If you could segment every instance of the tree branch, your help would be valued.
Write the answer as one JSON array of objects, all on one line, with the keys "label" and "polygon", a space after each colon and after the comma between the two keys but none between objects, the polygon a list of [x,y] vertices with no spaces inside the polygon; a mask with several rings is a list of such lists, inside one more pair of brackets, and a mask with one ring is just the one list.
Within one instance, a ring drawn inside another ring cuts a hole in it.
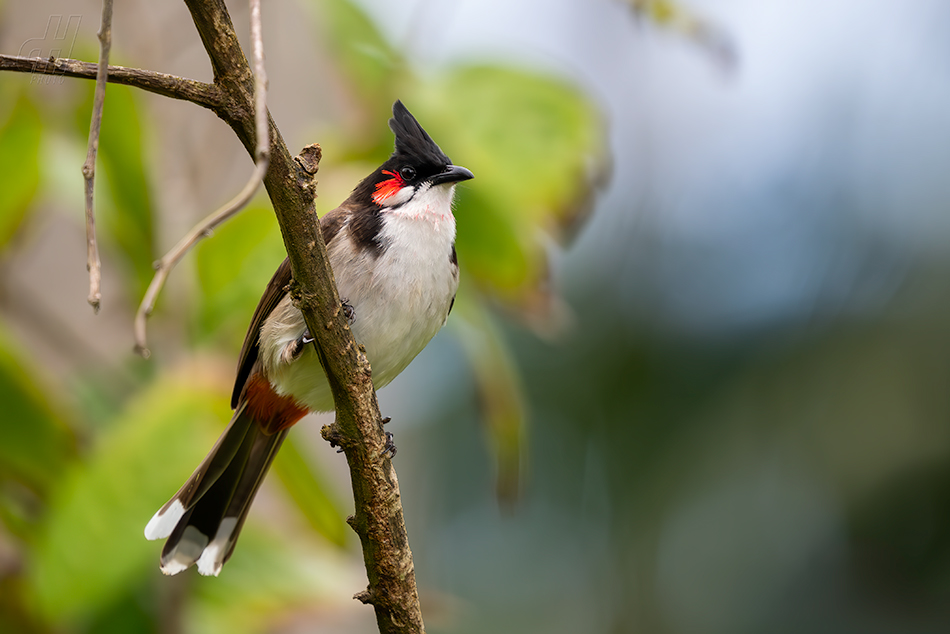
[{"label": "tree branch", "polygon": [[[167,97],[191,102],[206,108],[215,110],[221,107],[223,102],[221,92],[216,85],[154,71],[121,66],[109,65],[107,82],[130,86]],[[65,58],[30,58],[0,54],[0,71],[4,71],[93,79],[97,78],[98,64]]]},{"label": "tree branch", "polygon": [[135,351],[145,358],[151,356],[147,345],[146,323],[154,308],[155,303],[171,271],[195,244],[205,237],[209,237],[215,228],[235,214],[249,202],[258,189],[269,164],[266,159],[262,162],[257,164],[252,174],[242,190],[230,201],[197,224],[168,252],[154,264],[156,271],[135,315],[133,327],[135,343]]},{"label": "tree branch", "polygon": [[[278,220],[293,273],[292,295],[304,316],[334,395],[338,422],[322,432],[344,449],[350,469],[356,513],[348,521],[360,537],[370,587],[354,597],[374,606],[380,633],[424,633],[423,623],[396,475],[384,452],[385,438],[369,364],[363,351],[354,340],[336,288],[314,206],[316,175],[320,158],[320,146],[309,146],[293,159],[271,117],[267,116],[270,161],[263,180]],[[232,128],[252,158],[259,157],[254,102],[254,76],[241,49],[223,0],[185,0],[212,64],[215,83],[210,84],[147,70],[108,66],[108,82],[130,86],[211,109]],[[97,65],[76,60],[31,58],[0,55],[0,70],[93,79],[97,74]]]},{"label": "tree branch", "polygon": [[[323,430],[344,449],[349,464],[356,514],[348,521],[360,537],[370,587],[355,597],[374,606],[380,633],[425,632],[421,613],[396,476],[389,459],[384,456],[385,438],[370,369],[363,350],[355,343],[335,285],[314,205],[315,176],[319,159],[319,147],[310,146],[292,160],[278,129],[270,119],[270,164],[264,182],[278,219],[293,273],[292,294],[306,321],[333,392],[337,414],[337,430]],[[185,0],[214,69],[215,83],[226,96],[229,107],[217,112],[232,128],[252,156],[256,147],[252,104],[251,73],[237,39],[223,0]]]},{"label": "tree branch", "polygon": [[101,267],[95,229],[94,194],[95,170],[108,72],[108,61],[111,48],[111,27],[113,8],[113,0],[103,0],[102,15],[98,38],[100,42],[100,53],[97,68],[96,82],[90,128],[87,145],[87,154],[82,169],[85,193],[85,216],[87,247],[87,268],[90,278],[90,288],[87,300],[97,314],[99,310],[101,298]]},{"label": "tree branch", "polygon": [[139,306],[134,321],[135,350],[147,359],[150,353],[147,347],[146,324],[159,294],[170,272],[191,248],[204,237],[210,236],[213,230],[240,210],[249,202],[258,189],[262,179],[268,170],[270,153],[269,147],[268,114],[266,104],[266,93],[267,81],[265,68],[260,7],[260,0],[250,0],[250,26],[254,63],[254,114],[255,134],[258,141],[254,149],[255,168],[249,179],[237,196],[195,226],[167,253],[155,264],[156,272]]}]

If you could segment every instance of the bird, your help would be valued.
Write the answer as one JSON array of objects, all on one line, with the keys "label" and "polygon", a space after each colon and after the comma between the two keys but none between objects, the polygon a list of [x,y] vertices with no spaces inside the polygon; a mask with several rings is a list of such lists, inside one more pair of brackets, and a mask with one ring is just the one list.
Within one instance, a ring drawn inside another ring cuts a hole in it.
[{"label": "bird", "polygon": [[[365,348],[376,390],[390,383],[423,349],[447,321],[460,281],[453,207],[456,184],[474,178],[470,170],[453,164],[399,99],[393,105],[389,126],[395,138],[392,156],[357,184],[345,201],[320,219],[320,227],[346,316],[356,341]],[[172,576],[196,564],[199,574],[216,576],[231,556],[254,497],[290,428],[308,413],[334,410],[331,391],[302,315],[294,305],[287,289],[292,277],[288,258],[283,260],[267,286],[253,315],[240,353],[231,403],[233,416],[211,451],[181,488],[146,524],[145,537],[151,540],[167,538],[160,559],[161,572]]]}]

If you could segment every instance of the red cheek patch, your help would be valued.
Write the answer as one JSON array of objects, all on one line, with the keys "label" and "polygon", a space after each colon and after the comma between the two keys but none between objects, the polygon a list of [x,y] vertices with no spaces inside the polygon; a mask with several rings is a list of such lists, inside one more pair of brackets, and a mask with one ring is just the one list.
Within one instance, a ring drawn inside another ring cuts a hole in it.
[{"label": "red cheek patch", "polygon": [[373,201],[378,205],[383,206],[384,202],[396,194],[404,185],[404,181],[397,173],[385,170],[381,173],[391,176],[391,178],[377,183],[375,187],[375,192],[372,197]]}]

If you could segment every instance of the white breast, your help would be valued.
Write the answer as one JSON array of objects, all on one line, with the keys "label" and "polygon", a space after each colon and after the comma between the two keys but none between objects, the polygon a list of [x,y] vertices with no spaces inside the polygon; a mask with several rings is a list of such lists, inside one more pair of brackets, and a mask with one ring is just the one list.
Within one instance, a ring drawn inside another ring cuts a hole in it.
[{"label": "white breast", "polygon": [[[398,375],[442,327],[458,287],[458,268],[450,260],[455,238],[455,220],[451,212],[453,185],[442,185],[418,191],[411,201],[395,209],[384,210],[380,242],[383,247],[378,257],[368,250],[356,251],[345,227],[332,243],[329,255],[341,297],[353,307],[355,319],[351,326],[356,340],[364,346],[373,371],[374,386],[381,388]],[[279,320],[269,320],[262,331],[262,357],[267,375],[280,394],[289,394],[314,411],[327,411],[333,408],[332,397],[320,364],[310,345],[296,360],[288,363],[280,357],[283,347],[298,338],[306,328],[300,313],[289,304],[281,304]]]}]

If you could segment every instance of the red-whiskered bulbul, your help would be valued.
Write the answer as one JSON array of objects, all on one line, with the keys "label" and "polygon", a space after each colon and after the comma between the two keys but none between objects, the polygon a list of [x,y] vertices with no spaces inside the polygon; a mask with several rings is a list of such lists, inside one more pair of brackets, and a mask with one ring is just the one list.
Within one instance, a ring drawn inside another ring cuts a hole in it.
[{"label": "red-whiskered bulbul", "polygon": [[[360,182],[346,200],[319,220],[333,272],[355,339],[365,347],[377,390],[392,381],[443,326],[454,302],[459,276],[455,247],[456,226],[452,211],[455,183],[473,178],[471,171],[452,163],[400,101],[395,102],[389,125],[395,136],[395,150],[388,160]],[[182,487],[150,520],[144,531],[148,539],[168,538],[161,554],[161,571],[171,576],[195,564],[202,575],[216,575],[231,555],[252,500],[290,427],[311,411],[331,411],[335,407],[331,392],[303,318],[286,291],[292,275],[286,258],[267,286],[253,316],[240,354],[232,400],[234,416],[208,455]]]}]

